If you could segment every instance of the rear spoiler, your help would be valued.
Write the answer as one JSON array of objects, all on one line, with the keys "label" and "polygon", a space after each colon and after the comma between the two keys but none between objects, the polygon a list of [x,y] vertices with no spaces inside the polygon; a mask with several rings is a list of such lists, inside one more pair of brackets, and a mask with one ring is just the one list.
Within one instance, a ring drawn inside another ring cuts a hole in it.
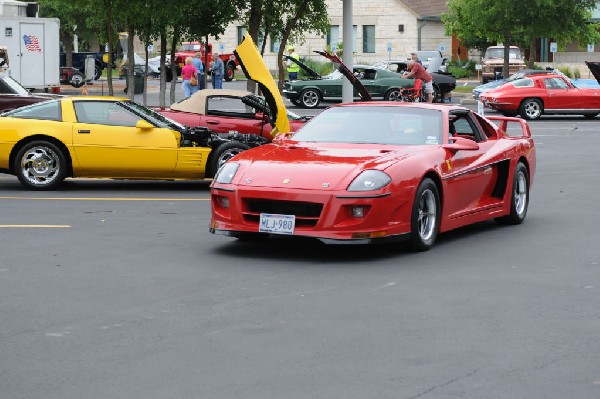
[{"label": "rear spoiler", "polygon": [[506,134],[509,122],[519,123],[521,127],[522,131],[522,137],[527,138],[532,138],[531,132],[529,126],[525,120],[518,118],[514,117],[494,116],[486,116],[485,118],[492,121],[496,121],[500,122],[498,125],[499,129],[503,131],[505,135]]}]

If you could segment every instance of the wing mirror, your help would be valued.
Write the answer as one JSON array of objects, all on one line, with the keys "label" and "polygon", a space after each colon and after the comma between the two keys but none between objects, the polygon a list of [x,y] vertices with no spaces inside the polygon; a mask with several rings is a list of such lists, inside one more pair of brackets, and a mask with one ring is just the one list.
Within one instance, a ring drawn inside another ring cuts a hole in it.
[{"label": "wing mirror", "polygon": [[153,129],[154,127],[153,125],[148,122],[144,120],[138,120],[138,121],[135,126],[136,128],[144,130]]},{"label": "wing mirror", "polygon": [[443,148],[455,152],[460,150],[471,151],[479,150],[479,145],[473,140],[461,137],[452,137],[453,143],[443,145]]},{"label": "wing mirror", "polygon": [[270,120],[270,118],[268,114],[261,112],[257,112],[255,115],[255,119],[258,120],[264,120],[265,122],[269,122]]}]

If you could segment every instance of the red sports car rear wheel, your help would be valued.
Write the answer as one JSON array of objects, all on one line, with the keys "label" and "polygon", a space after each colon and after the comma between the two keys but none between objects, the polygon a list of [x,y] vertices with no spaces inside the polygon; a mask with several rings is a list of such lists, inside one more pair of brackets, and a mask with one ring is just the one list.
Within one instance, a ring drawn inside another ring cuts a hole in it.
[{"label": "red sports car rear wheel", "polygon": [[509,215],[495,219],[498,223],[515,225],[520,224],[524,221],[527,212],[529,199],[529,182],[527,169],[523,163],[519,162],[516,167],[513,182],[510,211]]}]

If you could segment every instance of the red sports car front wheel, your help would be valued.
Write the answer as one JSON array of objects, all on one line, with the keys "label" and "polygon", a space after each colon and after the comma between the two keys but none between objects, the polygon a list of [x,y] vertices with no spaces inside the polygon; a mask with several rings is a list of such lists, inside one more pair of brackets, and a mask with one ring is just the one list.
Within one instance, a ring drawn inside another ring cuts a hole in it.
[{"label": "red sports car front wheel", "polygon": [[411,224],[411,245],[414,250],[419,251],[425,251],[431,248],[434,244],[439,232],[440,220],[440,209],[441,209],[438,189],[435,183],[431,179],[427,178],[420,183],[416,193],[412,209]]}]

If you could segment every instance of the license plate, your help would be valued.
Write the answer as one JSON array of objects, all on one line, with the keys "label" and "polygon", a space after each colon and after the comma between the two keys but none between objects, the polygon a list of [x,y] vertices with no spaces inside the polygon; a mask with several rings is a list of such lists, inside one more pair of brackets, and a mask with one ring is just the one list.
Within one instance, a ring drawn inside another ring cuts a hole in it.
[{"label": "license plate", "polygon": [[286,234],[290,235],[294,233],[295,221],[295,215],[289,215],[269,214],[261,213],[260,215],[259,232],[262,232],[276,234]]}]

